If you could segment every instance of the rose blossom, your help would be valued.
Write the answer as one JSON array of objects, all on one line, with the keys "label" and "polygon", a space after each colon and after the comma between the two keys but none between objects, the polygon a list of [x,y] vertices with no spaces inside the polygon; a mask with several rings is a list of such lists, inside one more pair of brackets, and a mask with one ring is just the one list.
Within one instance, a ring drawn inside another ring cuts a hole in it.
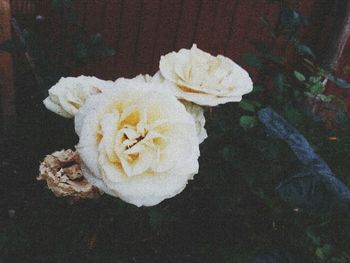
[{"label": "rose blossom", "polygon": [[101,194],[97,188],[89,183],[83,176],[79,163],[79,157],[77,153],[69,149],[70,150],[64,150],[58,151],[46,156],[40,164],[38,180],[45,180],[50,190],[58,197],[68,197],[72,203],[73,202],[82,199],[91,199],[98,198]]},{"label": "rose blossom", "polygon": [[57,114],[67,118],[73,118],[79,109],[84,103],[87,98],[92,95],[100,93],[105,89],[112,88],[114,84],[112,81],[107,81],[101,80],[95,77],[81,76],[77,77],[68,77],[66,78],[62,77],[54,86],[49,89],[49,95],[43,102],[47,109]]},{"label": "rose blossom", "polygon": [[178,98],[193,102],[200,105],[207,106],[214,106],[229,102],[236,102],[241,100],[243,95],[252,91],[253,85],[248,73],[238,65],[230,59],[221,55],[215,57],[208,53],[201,50],[194,44],[191,49],[182,49],[177,52],[172,52],[160,58],[160,73],[166,79],[177,85],[172,85],[172,90]]},{"label": "rose blossom", "polygon": [[[204,109],[200,106],[190,102],[183,100],[179,100],[186,108],[187,112],[191,114],[195,121],[198,138],[201,144],[208,136],[205,128],[204,129],[205,124]],[[131,79],[120,78],[116,80],[116,83],[120,83],[125,82],[129,82],[131,81],[135,83],[136,81],[140,83],[153,83],[157,84],[162,89],[168,89],[171,93],[171,88],[174,84],[167,80],[162,77],[158,71],[153,77],[147,74],[145,75],[140,74],[135,77]]]},{"label": "rose blossom", "polygon": [[119,79],[112,90],[90,97],[79,111],[75,119],[75,126],[80,139],[77,148],[82,161],[81,167],[84,175],[88,181],[107,193],[137,206],[150,206],[155,205],[167,198],[173,197],[184,189],[187,183],[198,171],[199,144],[194,120],[184,107],[172,94],[155,83],[147,83],[139,78],[135,80]]}]

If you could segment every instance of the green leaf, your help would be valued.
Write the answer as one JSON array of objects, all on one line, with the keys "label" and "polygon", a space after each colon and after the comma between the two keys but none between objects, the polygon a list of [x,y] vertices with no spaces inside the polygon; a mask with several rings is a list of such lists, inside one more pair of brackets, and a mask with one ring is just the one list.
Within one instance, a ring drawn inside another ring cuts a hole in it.
[{"label": "green leaf", "polygon": [[322,82],[318,82],[314,84],[310,87],[310,92],[314,95],[322,94],[325,90],[325,87]]},{"label": "green leaf", "polygon": [[91,35],[91,43],[94,45],[98,45],[103,44],[103,39],[101,34],[100,33],[96,33],[96,34]]},{"label": "green leaf", "polygon": [[311,56],[312,58],[316,58],[316,57],[311,48],[303,44],[301,44],[297,42],[296,41],[296,46],[295,44],[296,49],[299,54],[304,55]]},{"label": "green leaf", "polygon": [[273,80],[276,86],[281,93],[284,89],[286,81],[285,79],[285,75],[281,72],[275,72],[273,76]]},{"label": "green leaf", "polygon": [[256,126],[258,122],[256,118],[257,117],[252,116],[244,115],[240,117],[240,126],[244,129],[246,130],[252,128]]},{"label": "green leaf", "polygon": [[294,75],[298,80],[302,82],[306,80],[305,76],[301,73],[297,71],[294,71]]},{"label": "green leaf", "polygon": [[248,100],[245,99],[243,100],[239,103],[239,107],[243,109],[244,110],[252,112],[255,112],[255,109],[256,105],[254,104],[255,103]]},{"label": "green leaf", "polygon": [[329,244],[326,244],[321,247],[318,247],[315,252],[315,253],[322,261],[326,261],[331,256],[332,248]]},{"label": "green leaf", "polygon": [[326,95],[322,94],[319,94],[318,97],[322,100],[320,101],[327,102],[331,102],[333,98],[333,96]]},{"label": "green leaf", "polygon": [[253,53],[247,53],[244,55],[244,59],[246,63],[250,66],[257,68],[261,68],[262,64],[262,61]]}]

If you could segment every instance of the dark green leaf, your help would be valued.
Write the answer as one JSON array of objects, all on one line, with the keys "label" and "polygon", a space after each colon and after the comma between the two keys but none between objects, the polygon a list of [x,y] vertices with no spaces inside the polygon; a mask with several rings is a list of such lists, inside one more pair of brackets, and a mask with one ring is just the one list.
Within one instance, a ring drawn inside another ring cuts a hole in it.
[{"label": "dark green leaf", "polygon": [[283,10],[282,9],[281,17],[281,21],[280,21],[282,25],[290,30],[295,30],[297,26],[299,26],[303,24],[303,20],[300,13],[296,10],[287,8]]},{"label": "dark green leaf", "polygon": [[101,34],[98,33],[91,36],[91,42],[94,46],[95,45],[103,44],[103,39]]},{"label": "dark green leaf", "polygon": [[273,75],[273,80],[276,86],[281,93],[284,90],[285,86],[285,81],[286,83],[285,76],[282,72],[275,72]]},{"label": "dark green leaf", "polygon": [[321,82],[319,82],[314,84],[309,88],[311,93],[314,95],[322,94],[325,90],[325,87],[323,83]]},{"label": "dark green leaf", "polygon": [[302,82],[306,80],[305,76],[301,73],[297,71],[294,71],[294,75],[298,80]]},{"label": "dark green leaf", "polygon": [[247,53],[244,55],[244,59],[246,63],[250,66],[257,68],[260,68],[262,65],[262,61],[253,53]]},{"label": "dark green leaf", "polygon": [[314,53],[311,48],[303,44],[301,44],[297,42],[295,46],[298,53],[302,55],[311,56],[312,58],[316,58],[315,54]]},{"label": "dark green leaf", "polygon": [[253,102],[245,99],[243,100],[239,103],[239,107],[243,109],[244,110],[252,112],[256,112],[255,111],[256,104]]},{"label": "dark green leaf", "polygon": [[318,95],[318,97],[322,100],[320,101],[327,102],[331,102],[333,98],[333,96],[321,94]]},{"label": "dark green leaf", "polygon": [[244,115],[240,117],[240,126],[244,129],[246,130],[254,127],[257,125],[257,121],[256,117],[252,116]]}]

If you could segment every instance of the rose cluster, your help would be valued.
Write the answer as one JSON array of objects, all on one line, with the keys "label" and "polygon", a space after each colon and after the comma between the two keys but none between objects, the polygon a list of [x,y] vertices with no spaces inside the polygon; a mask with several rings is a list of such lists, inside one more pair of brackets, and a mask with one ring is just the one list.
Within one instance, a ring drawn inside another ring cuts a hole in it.
[{"label": "rose cluster", "polygon": [[74,118],[75,130],[80,140],[76,146],[81,172],[88,182],[100,191],[119,198],[137,206],[152,206],[181,192],[198,171],[199,167],[198,159],[200,155],[199,146],[207,136],[205,128],[204,106],[215,106],[223,103],[240,101],[243,95],[252,91],[253,84],[247,72],[229,58],[219,55],[215,57],[193,45],[191,49],[185,49],[162,56],[159,65],[159,70],[154,76],[140,75],[132,79],[119,78],[115,81],[106,81],[91,77],[61,78],[58,83],[49,90],[49,96],[44,101],[45,106],[50,110],[64,117]]}]

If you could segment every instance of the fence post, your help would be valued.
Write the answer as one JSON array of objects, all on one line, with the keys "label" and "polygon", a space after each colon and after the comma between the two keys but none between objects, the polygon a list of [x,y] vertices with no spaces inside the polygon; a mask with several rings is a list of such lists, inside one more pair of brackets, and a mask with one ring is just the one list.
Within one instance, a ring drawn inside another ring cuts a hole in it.
[{"label": "fence post", "polygon": [[325,51],[321,56],[321,62],[323,67],[330,70],[335,70],[337,66],[339,59],[341,56],[344,48],[349,38],[350,34],[350,1],[346,0],[342,0],[340,1],[335,1],[335,24],[333,29],[329,37],[329,40],[326,46]]},{"label": "fence post", "polygon": [[[0,101],[1,108],[2,130],[3,134],[7,134],[13,127],[15,123],[16,118],[15,99],[15,94],[13,72],[13,65],[12,56],[9,54],[4,52],[0,52],[0,93],[1,103]],[[0,0],[0,43],[11,38],[11,34],[10,17],[11,19],[10,0]]]}]

